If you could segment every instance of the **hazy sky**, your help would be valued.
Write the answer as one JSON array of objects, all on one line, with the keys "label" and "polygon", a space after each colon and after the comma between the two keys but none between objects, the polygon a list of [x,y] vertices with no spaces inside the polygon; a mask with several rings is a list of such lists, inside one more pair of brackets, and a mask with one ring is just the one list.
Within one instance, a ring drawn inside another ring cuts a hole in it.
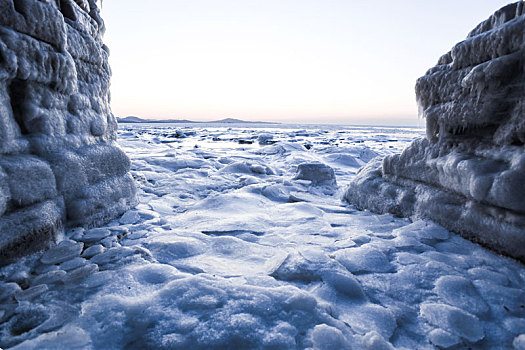
[{"label": "hazy sky", "polygon": [[496,0],[445,0],[433,1],[411,0],[195,0],[105,0],[102,11],[107,27],[105,40],[111,51],[110,61],[113,70],[112,91],[112,109],[117,116],[134,115],[147,118],[166,118],[208,120],[230,117],[251,120],[269,120],[273,121],[402,124],[418,124],[414,89],[415,81],[457,42],[465,38],[468,32],[497,9],[512,1]]}]

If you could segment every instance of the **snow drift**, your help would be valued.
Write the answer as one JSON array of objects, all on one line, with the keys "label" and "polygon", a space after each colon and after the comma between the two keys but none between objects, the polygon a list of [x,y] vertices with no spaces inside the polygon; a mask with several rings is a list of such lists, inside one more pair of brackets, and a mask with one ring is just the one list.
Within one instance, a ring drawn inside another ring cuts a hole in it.
[{"label": "snow drift", "polygon": [[525,260],[525,100],[525,14],[525,3],[518,2],[503,7],[475,28],[465,40],[455,45],[451,51],[441,57],[436,65],[417,81],[416,92],[420,115],[426,119],[426,138],[416,140],[401,153],[371,162],[360,171],[347,190],[345,198],[359,208],[381,213],[387,212],[406,217],[426,217],[461,235],[519,259]]},{"label": "snow drift", "polygon": [[101,40],[104,30],[104,25],[94,0],[39,1],[35,0],[0,0],[0,265],[17,256],[48,245],[66,224],[91,226],[106,222],[130,208],[135,199],[135,187],[129,172],[130,163],[127,157],[115,144],[117,124],[109,106],[109,87],[111,71],[108,62],[108,50]]}]

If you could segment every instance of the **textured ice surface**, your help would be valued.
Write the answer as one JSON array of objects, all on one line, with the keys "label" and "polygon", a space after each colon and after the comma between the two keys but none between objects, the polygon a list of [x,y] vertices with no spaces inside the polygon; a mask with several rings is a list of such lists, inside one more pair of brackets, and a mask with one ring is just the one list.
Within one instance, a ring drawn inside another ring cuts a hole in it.
[{"label": "textured ice surface", "polygon": [[363,168],[347,190],[346,199],[360,208],[382,213],[387,212],[406,217],[428,217],[449,229],[519,259],[525,259],[525,129],[525,74],[523,67],[525,60],[525,6],[522,1],[503,7],[472,31],[465,40],[455,45],[450,52],[440,58],[438,64],[417,81],[416,91],[420,115],[426,119],[426,138],[416,140],[401,153],[376,160]]},{"label": "textured ice surface", "polygon": [[[441,348],[506,349],[521,346],[525,332],[525,269],[523,264],[497,254],[453,234],[437,224],[422,219],[413,223],[389,214],[381,215],[358,211],[340,198],[359,167],[373,157],[398,152],[424,130],[416,129],[320,127],[232,128],[134,125],[123,127],[118,141],[132,160],[132,173],[139,185],[140,205],[104,226],[93,230],[73,228],[66,230],[66,240],[58,247],[29,257],[0,269],[0,347],[24,349],[189,349],[282,349],[305,348],[334,349],[430,349]],[[296,179],[298,164],[329,164],[338,180],[331,193],[312,185],[312,180]],[[248,167],[226,167],[233,164],[259,164],[274,170],[269,174],[243,171]],[[272,135],[273,144],[238,144],[238,139],[257,140],[260,134]],[[357,164],[336,161],[339,154],[351,155]],[[173,167],[173,160],[187,161],[187,167]],[[42,263],[43,256],[60,262],[51,265]],[[187,137],[171,136],[180,129]]]},{"label": "textured ice surface", "polygon": [[64,226],[73,225],[91,226],[104,223],[126,211],[134,203],[135,187],[129,172],[129,160],[116,144],[116,121],[109,107],[109,81],[111,73],[108,63],[108,50],[101,40],[104,28],[95,0],[64,0],[58,1],[20,0],[0,0],[0,265],[15,257],[46,246],[58,236]]}]

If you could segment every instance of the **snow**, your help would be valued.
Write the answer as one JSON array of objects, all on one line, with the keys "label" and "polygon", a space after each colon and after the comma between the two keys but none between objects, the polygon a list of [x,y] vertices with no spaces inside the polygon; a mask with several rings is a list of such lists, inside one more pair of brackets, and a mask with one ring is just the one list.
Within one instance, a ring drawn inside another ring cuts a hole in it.
[{"label": "snow", "polygon": [[[360,166],[373,158],[398,152],[423,131],[415,128],[397,128],[322,126],[200,126],[122,124],[119,143],[132,160],[132,173],[139,189],[139,205],[101,228],[68,228],[58,246],[0,268],[0,348],[30,349],[219,348],[405,349],[462,348],[501,349],[522,346],[525,332],[525,267],[519,262],[497,254],[460,237],[429,221],[402,219],[389,214],[380,215],[359,211],[340,199]],[[312,174],[327,176],[330,186],[314,184],[313,179],[296,178],[301,164],[314,164]],[[261,134],[274,143],[238,143],[238,139],[258,141]],[[343,153],[356,161],[338,161]],[[187,137],[176,137],[178,129]]]}]

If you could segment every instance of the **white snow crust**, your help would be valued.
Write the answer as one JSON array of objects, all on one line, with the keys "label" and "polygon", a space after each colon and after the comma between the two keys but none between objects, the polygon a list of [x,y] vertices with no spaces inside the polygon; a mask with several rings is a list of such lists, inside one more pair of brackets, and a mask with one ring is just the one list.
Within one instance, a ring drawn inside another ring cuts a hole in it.
[{"label": "white snow crust", "polygon": [[[429,221],[416,221],[359,211],[340,199],[360,166],[376,157],[398,152],[423,131],[416,129],[321,127],[247,127],[122,125],[119,144],[132,159],[132,173],[138,184],[140,205],[103,227],[92,229],[68,228],[62,242],[52,249],[27,257],[0,270],[0,347],[19,349],[286,349],[296,348],[329,349],[464,349],[523,349],[525,333],[525,266],[462,238]],[[301,164],[317,164],[307,167],[309,176],[297,176]],[[325,181],[311,181],[317,169]]]}]

